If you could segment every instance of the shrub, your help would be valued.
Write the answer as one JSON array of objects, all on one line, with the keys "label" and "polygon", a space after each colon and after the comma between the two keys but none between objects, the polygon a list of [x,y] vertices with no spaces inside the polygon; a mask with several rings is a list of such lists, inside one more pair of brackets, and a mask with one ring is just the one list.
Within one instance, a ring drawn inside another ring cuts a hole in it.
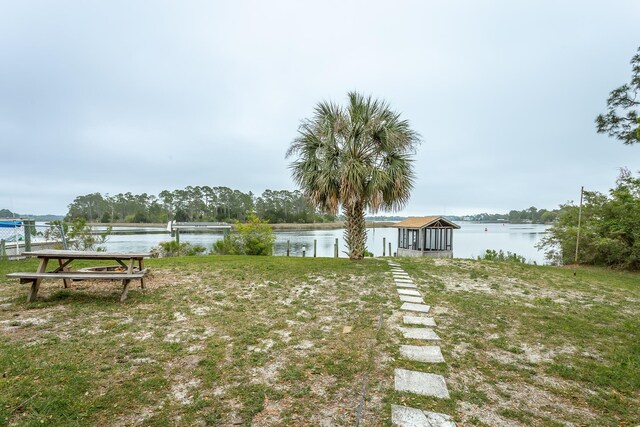
[{"label": "shrub", "polygon": [[158,246],[151,249],[152,257],[165,257],[188,256],[202,255],[206,250],[205,246],[197,245],[193,245],[189,243],[179,243],[175,241],[169,241],[165,242],[160,242]]},{"label": "shrub", "polygon": [[272,255],[275,236],[271,227],[268,222],[260,219],[253,213],[248,216],[246,223],[242,223],[236,222],[236,231],[227,236],[222,240],[215,242],[212,249],[213,253],[224,255],[234,255],[238,254],[251,255],[261,255],[263,256]]},{"label": "shrub", "polygon": [[212,253],[220,255],[239,255],[244,254],[244,248],[240,237],[236,234],[232,235],[227,235],[221,240],[216,241],[213,245],[212,249]]},{"label": "shrub", "polygon": [[[111,232],[112,228],[108,227],[104,233],[97,234],[93,234],[91,227],[86,224],[86,220],[82,218],[76,218],[71,223],[58,221],[51,221],[49,227],[44,234],[45,240],[52,241],[63,242],[63,233],[69,249],[83,251],[106,251],[106,247],[102,246],[106,243]],[[55,244],[58,249],[62,248],[62,243]]]},{"label": "shrub", "polygon": [[525,257],[508,251],[505,255],[503,250],[496,251],[492,249],[487,249],[482,256],[478,256],[478,260],[501,261],[507,261],[519,263],[526,263]]}]

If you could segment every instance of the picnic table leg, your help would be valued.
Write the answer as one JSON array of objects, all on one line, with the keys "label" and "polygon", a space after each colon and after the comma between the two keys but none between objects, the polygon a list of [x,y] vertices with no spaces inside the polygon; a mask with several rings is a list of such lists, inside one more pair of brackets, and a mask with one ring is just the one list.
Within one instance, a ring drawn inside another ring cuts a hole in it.
[{"label": "picnic table leg", "polygon": [[[139,271],[142,272],[144,268],[143,267],[143,260],[141,257],[138,261],[138,263]],[[140,278],[140,284],[142,289],[144,289],[145,288],[144,283],[144,277]]]},{"label": "picnic table leg", "polygon": [[128,287],[131,280],[130,279],[126,279],[122,281],[123,285],[123,290],[121,294],[120,301],[121,302],[125,301],[125,300],[127,297]]},{"label": "picnic table leg", "polygon": [[[36,297],[42,280],[43,279],[39,278],[32,281],[31,288],[26,302],[32,302]],[[42,273],[46,272],[46,268],[48,263],[48,258],[41,258],[37,272]]]},{"label": "picnic table leg", "polygon": [[[61,271],[66,272],[64,271],[69,271],[67,266],[63,267],[62,267],[64,263],[62,259],[58,259],[59,263],[59,266],[63,268],[62,269]],[[69,279],[63,278],[64,286],[64,288],[68,288],[71,282],[71,280]]]}]

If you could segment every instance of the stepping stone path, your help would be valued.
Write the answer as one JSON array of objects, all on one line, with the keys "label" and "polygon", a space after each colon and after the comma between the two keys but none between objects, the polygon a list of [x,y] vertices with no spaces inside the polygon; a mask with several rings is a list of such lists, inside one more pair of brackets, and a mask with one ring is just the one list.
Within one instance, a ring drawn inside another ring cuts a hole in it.
[{"label": "stepping stone path", "polygon": [[[395,262],[389,261],[399,298],[402,303],[400,310],[407,313],[403,317],[403,324],[411,327],[398,327],[405,339],[412,340],[410,345],[401,345],[400,353],[403,358],[411,361],[423,363],[445,363],[440,347],[436,345],[416,345],[417,340],[427,343],[440,342],[440,336],[430,327],[437,327],[434,319],[424,315],[430,311],[430,306],[425,303],[421,294],[409,275]],[[402,369],[394,369],[394,385],[396,390],[430,397],[448,399],[449,393],[444,377],[440,375],[425,372]],[[392,425],[402,427],[457,427],[450,415],[431,412],[416,408],[392,405]]]},{"label": "stepping stone path", "polygon": [[400,294],[399,297],[402,302],[418,303],[420,304],[424,303],[423,299],[421,297],[404,295]]},{"label": "stepping stone path", "polygon": [[399,330],[403,333],[404,338],[411,339],[415,339],[435,341],[439,341],[440,337],[430,328],[409,328],[399,327]]},{"label": "stepping stone path", "polygon": [[399,288],[404,288],[417,289],[417,287],[415,284],[411,283],[400,283],[396,282],[396,287]]},{"label": "stepping stone path", "polygon": [[398,289],[398,293],[401,295],[420,296],[421,296],[420,292],[416,290],[406,289]]},{"label": "stepping stone path", "polygon": [[442,398],[449,398],[449,393],[444,378],[440,375],[402,369],[395,369],[395,389],[398,391],[406,391],[425,396],[430,396]]},{"label": "stepping stone path", "polygon": [[411,311],[427,313],[430,309],[430,306],[424,304],[414,303],[410,303],[406,302],[401,306],[401,310],[407,311]]},{"label": "stepping stone path", "polygon": [[410,360],[428,363],[443,363],[444,359],[439,346],[423,346],[405,345],[401,345],[400,352],[402,356]]},{"label": "stepping stone path", "polygon": [[402,427],[414,427],[418,426],[431,427],[456,427],[450,416],[444,414],[425,411],[413,408],[396,405],[392,405],[392,423],[397,426]]},{"label": "stepping stone path", "polygon": [[403,323],[407,325],[414,325],[431,326],[435,328],[436,324],[433,318],[429,317],[415,316],[403,316]]}]

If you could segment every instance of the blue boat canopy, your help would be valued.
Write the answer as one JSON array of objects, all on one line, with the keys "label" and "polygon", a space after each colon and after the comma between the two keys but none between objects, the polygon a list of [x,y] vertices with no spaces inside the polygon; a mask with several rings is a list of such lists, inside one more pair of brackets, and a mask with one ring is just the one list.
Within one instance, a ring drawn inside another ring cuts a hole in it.
[{"label": "blue boat canopy", "polygon": [[0,228],[11,228],[22,227],[23,224],[22,221],[0,221]]}]

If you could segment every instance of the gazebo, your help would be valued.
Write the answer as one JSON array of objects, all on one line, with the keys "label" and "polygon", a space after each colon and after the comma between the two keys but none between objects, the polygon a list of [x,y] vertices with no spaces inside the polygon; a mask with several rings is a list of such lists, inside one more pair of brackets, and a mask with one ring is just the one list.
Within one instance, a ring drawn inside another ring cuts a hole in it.
[{"label": "gazebo", "polygon": [[427,216],[425,217],[411,217],[395,224],[394,227],[398,228],[398,247],[397,256],[424,257],[451,258],[453,255],[453,230],[461,227],[441,216]]}]

